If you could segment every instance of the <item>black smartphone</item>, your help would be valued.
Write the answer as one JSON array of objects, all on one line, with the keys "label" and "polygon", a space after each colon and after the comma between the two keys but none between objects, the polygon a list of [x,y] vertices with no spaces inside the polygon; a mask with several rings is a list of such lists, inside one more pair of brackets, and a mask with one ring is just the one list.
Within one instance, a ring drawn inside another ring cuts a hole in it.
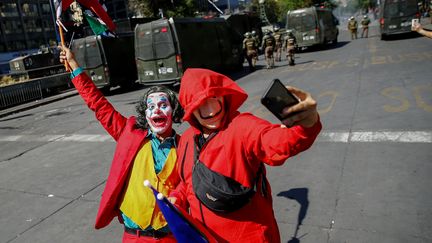
[{"label": "black smartphone", "polygon": [[[299,103],[299,99],[286,88],[279,79],[274,79],[269,86],[261,99],[261,103],[273,114],[281,121],[290,116],[283,116],[282,112],[284,108],[295,105]],[[291,116],[295,114],[290,114]]]}]

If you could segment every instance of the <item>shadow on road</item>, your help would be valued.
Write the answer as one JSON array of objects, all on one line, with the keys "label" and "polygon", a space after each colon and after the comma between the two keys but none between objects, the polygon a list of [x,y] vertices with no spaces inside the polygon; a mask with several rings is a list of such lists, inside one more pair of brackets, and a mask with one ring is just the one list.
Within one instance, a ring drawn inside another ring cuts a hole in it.
[{"label": "shadow on road", "polygon": [[298,231],[307,213],[309,203],[308,196],[308,189],[306,188],[294,188],[287,191],[284,191],[277,194],[277,196],[285,197],[289,199],[297,201],[300,205],[300,209],[298,215],[296,227],[295,232],[291,239],[287,242],[290,243],[299,243],[302,236],[301,237],[297,237]]},{"label": "shadow on road", "polygon": [[316,45],[314,46],[308,47],[298,52],[300,53],[304,53],[320,51],[329,50],[333,49],[340,48],[348,44],[350,42],[348,41],[340,41],[335,44],[320,45]]}]

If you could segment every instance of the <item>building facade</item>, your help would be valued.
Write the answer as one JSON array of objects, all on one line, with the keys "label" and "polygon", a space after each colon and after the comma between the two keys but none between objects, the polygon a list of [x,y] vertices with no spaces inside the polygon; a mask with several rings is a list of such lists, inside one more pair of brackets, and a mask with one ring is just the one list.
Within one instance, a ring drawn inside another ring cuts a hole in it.
[{"label": "building facade", "polygon": [[56,38],[51,7],[49,0],[2,0],[0,3],[0,30],[1,34],[0,41],[0,52],[11,52],[38,48],[42,45],[49,45],[50,41],[54,41],[55,43]]}]

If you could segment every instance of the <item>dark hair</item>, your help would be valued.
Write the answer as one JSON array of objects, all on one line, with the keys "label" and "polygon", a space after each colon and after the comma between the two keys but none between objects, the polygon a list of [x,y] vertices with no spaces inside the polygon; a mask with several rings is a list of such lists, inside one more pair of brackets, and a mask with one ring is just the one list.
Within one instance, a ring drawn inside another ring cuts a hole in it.
[{"label": "dark hair", "polygon": [[136,110],[138,114],[136,122],[136,127],[142,129],[148,129],[148,124],[146,118],[146,114],[145,112],[147,108],[147,99],[150,94],[160,92],[167,94],[170,103],[173,109],[172,117],[173,123],[181,123],[184,111],[180,104],[176,95],[173,91],[168,88],[164,86],[153,86],[146,90],[143,96],[141,97],[136,106]]}]

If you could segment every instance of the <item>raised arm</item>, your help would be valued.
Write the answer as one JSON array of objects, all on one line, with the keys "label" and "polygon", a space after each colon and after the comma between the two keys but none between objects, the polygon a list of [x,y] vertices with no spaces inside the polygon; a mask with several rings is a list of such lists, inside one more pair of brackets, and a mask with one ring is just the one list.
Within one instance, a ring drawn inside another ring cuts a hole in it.
[{"label": "raised arm", "polygon": [[80,68],[79,64],[76,60],[72,51],[66,47],[61,47],[60,58],[60,62],[64,63],[66,60],[72,71],[71,75],[72,77],[72,82],[83,99],[89,108],[94,111],[97,119],[109,134],[117,141],[126,123],[127,119],[114,109],[114,108],[84,71]]}]

